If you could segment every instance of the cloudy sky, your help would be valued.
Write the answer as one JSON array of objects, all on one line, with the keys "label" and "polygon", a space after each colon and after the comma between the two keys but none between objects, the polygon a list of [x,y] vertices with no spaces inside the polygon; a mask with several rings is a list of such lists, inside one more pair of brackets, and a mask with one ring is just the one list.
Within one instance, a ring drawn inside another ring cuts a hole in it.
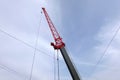
[{"label": "cloudy sky", "polygon": [[[0,80],[30,80],[30,75],[32,63],[34,52],[35,52],[35,59],[32,76],[32,80],[54,80],[54,55],[56,52],[50,45],[50,41],[54,41],[52,36],[45,18],[43,13],[41,15],[41,7],[45,7],[51,18],[55,26],[62,37],[66,45],[66,48],[80,75],[83,80],[120,80],[120,75],[119,77],[120,71],[120,49],[119,51],[120,45],[120,33],[119,29],[120,23],[120,9],[119,0],[62,0],[8,0],[0,0]],[[71,77],[67,68],[61,55],[60,56],[60,76],[61,80],[71,80]],[[37,36],[38,34],[37,48],[36,53],[35,51],[35,47]],[[39,31],[39,36],[38,33]]]}]

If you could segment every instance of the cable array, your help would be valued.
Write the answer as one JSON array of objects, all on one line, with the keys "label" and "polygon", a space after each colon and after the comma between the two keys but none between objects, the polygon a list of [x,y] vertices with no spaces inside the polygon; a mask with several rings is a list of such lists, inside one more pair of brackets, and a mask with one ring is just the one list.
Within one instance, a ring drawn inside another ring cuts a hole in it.
[{"label": "cable array", "polygon": [[54,58],[54,57],[45,52],[41,51],[40,49],[36,48],[22,40],[12,35],[5,31],[1,29],[0,28],[0,32],[1,32],[10,37],[16,40],[29,47],[33,49],[35,49],[39,52],[41,52],[41,53],[53,58]]},{"label": "cable array", "polygon": [[[36,52],[37,51],[48,56],[53,59],[56,58],[52,56],[47,53],[44,52],[37,48],[38,41],[39,37],[38,39],[39,35],[40,25],[37,33],[37,36],[35,44],[35,47],[34,47],[31,45],[20,39],[16,37],[1,29],[0,28],[0,32],[1,32],[10,37],[16,40],[29,47],[33,49],[34,49],[34,51],[32,63],[30,74],[30,76],[29,80],[32,80],[32,76],[34,65]],[[0,67],[0,68],[12,73],[13,72],[15,74],[17,74],[17,72],[13,70],[8,68],[9,67],[1,66]],[[40,23],[42,19],[43,18],[41,18]],[[42,14],[42,13],[41,12],[41,14]],[[42,16],[41,15],[41,17],[42,17]],[[5,68],[4,69],[4,67],[5,67]]]},{"label": "cable array", "polygon": [[120,29],[120,25],[117,29],[109,42],[106,47],[105,50],[104,50],[102,55],[98,61],[95,65],[93,71],[92,69],[92,73],[94,73],[97,67],[97,65],[99,65],[101,61],[107,53],[108,50],[111,44],[117,35]]},{"label": "cable array", "polygon": [[[10,37],[26,45],[27,46],[32,48],[33,49],[34,49],[33,59],[32,60],[32,64],[30,72],[30,76],[29,80],[32,80],[32,76],[34,67],[36,52],[38,51],[41,52],[46,55],[53,58],[55,60],[55,55],[54,53],[54,57],[50,55],[49,55],[46,53],[38,49],[37,48],[39,36],[40,25],[37,33],[37,35],[35,43],[35,47],[33,47],[33,46],[18,38],[10,34],[5,31],[4,32],[1,28],[0,31],[1,32]],[[101,61],[107,53],[107,52],[113,41],[117,35],[120,29],[120,25],[117,30],[115,32],[111,39],[105,48],[103,52],[103,53],[100,58],[97,62],[94,67],[94,70],[92,70],[94,73],[95,69],[96,71],[97,65],[99,65]],[[58,68],[57,72],[58,78],[57,76],[58,80],[60,80],[60,76],[59,65],[59,58],[58,49],[57,52],[57,70]],[[9,72],[13,72],[15,74],[19,74],[17,72],[13,70],[8,68],[9,67],[3,66],[0,65],[0,68],[5,70]],[[56,79],[56,72],[55,61],[54,62],[54,80]]]},{"label": "cable array", "polygon": [[[12,74],[16,75],[20,77],[23,77],[21,74],[14,70],[5,65],[1,64],[0,63],[0,68]],[[24,78],[23,80],[25,80]]]}]

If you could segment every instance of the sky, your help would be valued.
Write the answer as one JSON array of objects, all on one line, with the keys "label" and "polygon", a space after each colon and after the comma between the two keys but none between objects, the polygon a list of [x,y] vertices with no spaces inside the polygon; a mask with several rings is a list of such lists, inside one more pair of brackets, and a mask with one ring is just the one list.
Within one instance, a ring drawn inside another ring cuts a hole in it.
[{"label": "sky", "polygon": [[[66,45],[66,49],[74,64],[79,73],[82,80],[119,80],[120,78],[119,73],[120,75],[120,62],[119,64],[120,58],[120,49],[119,51],[120,45],[120,33],[119,29],[120,23],[120,9],[119,0],[84,0],[47,0],[0,0],[0,80],[30,80],[30,75],[32,64],[33,57],[34,53],[35,53],[35,59],[33,67],[32,80],[54,80],[54,68],[56,68],[55,71],[57,73],[57,67],[56,58],[54,60],[54,55],[56,56],[56,51],[50,45],[51,42],[55,42],[50,31],[47,23],[43,13],[41,13],[41,7],[45,7],[50,17],[61,36]],[[60,76],[61,80],[72,80],[70,74],[62,57],[59,51],[60,65]],[[35,51],[35,47],[37,36],[38,36],[37,46],[37,50]],[[107,49],[107,45],[111,42],[111,43]],[[102,54],[104,57],[101,58]],[[55,78],[57,79],[57,74]],[[54,63],[55,60],[55,65]],[[105,51],[105,55],[104,54]]]}]

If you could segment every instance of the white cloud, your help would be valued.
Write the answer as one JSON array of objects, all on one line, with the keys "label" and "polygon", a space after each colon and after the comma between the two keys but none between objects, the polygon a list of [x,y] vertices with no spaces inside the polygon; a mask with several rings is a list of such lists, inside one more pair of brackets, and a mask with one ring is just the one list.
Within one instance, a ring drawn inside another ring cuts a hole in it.
[{"label": "white cloud", "polygon": [[[108,49],[105,55],[101,61],[102,62],[98,65],[97,69],[90,78],[92,78],[88,80],[119,80],[120,78],[119,73],[120,75],[120,62],[119,64],[120,58],[120,52],[119,54],[120,50],[120,39],[119,34],[120,36],[120,31],[118,31],[118,32],[111,44]],[[98,34],[97,35],[96,40],[100,41],[99,42],[99,44],[95,47],[95,51],[96,53],[94,57],[96,56],[99,57],[98,60],[102,54],[103,56],[103,51],[104,51],[107,45],[110,41],[115,33],[116,33],[117,29],[119,29],[120,24],[120,20],[116,20],[114,21],[109,23],[105,23],[107,24],[103,26],[102,27]],[[106,67],[99,67],[100,65],[104,65]]]}]

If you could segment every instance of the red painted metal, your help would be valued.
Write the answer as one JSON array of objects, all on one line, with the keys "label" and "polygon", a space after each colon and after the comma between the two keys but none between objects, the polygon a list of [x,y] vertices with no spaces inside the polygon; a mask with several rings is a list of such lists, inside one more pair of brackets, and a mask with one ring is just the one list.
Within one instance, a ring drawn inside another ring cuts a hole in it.
[{"label": "red painted metal", "polygon": [[64,41],[63,43],[62,39],[54,26],[53,23],[50,18],[46,10],[44,9],[46,8],[42,8],[43,11],[49,26],[55,41],[55,44],[53,43],[50,44],[55,48],[53,49],[59,49],[65,46]]}]

